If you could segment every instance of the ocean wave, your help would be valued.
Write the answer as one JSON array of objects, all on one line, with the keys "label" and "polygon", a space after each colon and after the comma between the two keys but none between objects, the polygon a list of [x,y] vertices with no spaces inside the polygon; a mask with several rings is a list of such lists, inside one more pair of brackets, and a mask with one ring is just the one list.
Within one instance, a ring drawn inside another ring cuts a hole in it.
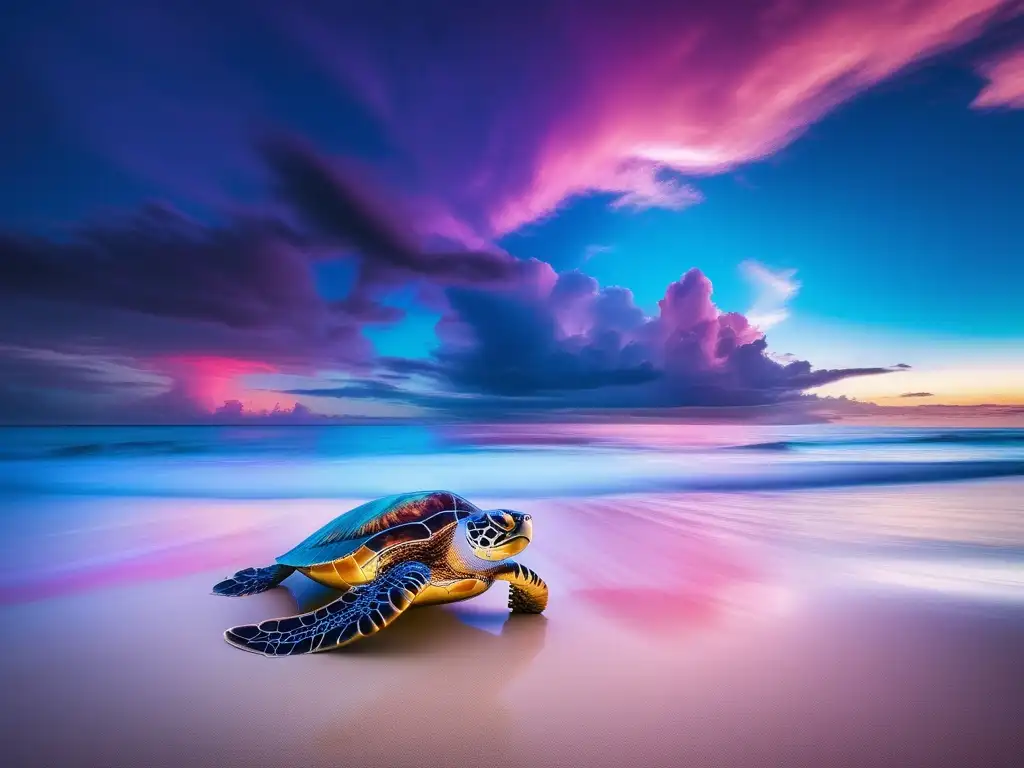
[{"label": "ocean wave", "polygon": [[638,492],[758,492],[853,486],[927,483],[1024,476],[1023,460],[822,462],[696,462],[686,455],[665,456],[639,455],[626,452],[598,456],[588,452],[567,452],[554,457],[545,451],[363,457],[335,460],[260,461],[186,460],[137,460],[129,471],[119,462],[40,461],[18,467],[0,467],[0,492],[10,494],[56,494],[161,497],[196,497],[241,499],[374,497],[414,488],[448,488],[475,495],[529,497],[618,494]]},{"label": "ocean wave", "polygon": [[108,456],[179,455],[183,455],[204,453],[210,449],[200,445],[183,443],[170,440],[134,440],[118,442],[74,444],[47,449],[44,455],[59,458]]},{"label": "ocean wave", "polygon": [[182,456],[258,457],[287,460],[297,457],[326,460],[358,456],[378,456],[433,453],[454,455],[483,451],[562,450],[582,449],[603,453],[627,450],[675,455],[713,452],[794,453],[804,454],[856,450],[860,456],[873,447],[888,451],[905,447],[934,451],[934,459],[997,459],[999,451],[1009,452],[1008,458],[1024,458],[1024,429],[895,429],[815,427],[753,428],[730,426],[705,427],[662,425],[656,429],[634,425],[560,425],[555,424],[482,427],[304,427],[250,428],[228,427],[118,427],[50,429],[0,428],[0,462],[28,462],[42,460],[132,460],[145,457]]},{"label": "ocean wave", "polygon": [[1024,430],[962,430],[957,431],[895,435],[874,435],[863,437],[852,437],[846,436],[815,439],[782,440],[727,446],[731,450],[776,451],[785,451],[804,448],[829,448],[849,446],[946,445],[995,446],[1024,445]]}]

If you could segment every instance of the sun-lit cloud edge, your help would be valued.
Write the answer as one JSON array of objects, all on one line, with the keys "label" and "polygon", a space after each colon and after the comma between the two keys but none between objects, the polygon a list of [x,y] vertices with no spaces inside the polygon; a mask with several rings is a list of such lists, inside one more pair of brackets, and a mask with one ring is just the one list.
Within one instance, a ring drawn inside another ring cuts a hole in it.
[{"label": "sun-lit cloud edge", "polygon": [[801,285],[795,278],[796,269],[774,270],[754,260],[746,260],[740,263],[740,272],[752,287],[755,292],[755,297],[749,309],[745,313],[750,323],[764,331],[786,320],[790,314],[788,304],[799,292]]},{"label": "sun-lit cloud edge", "polygon": [[971,106],[976,109],[1009,108],[1019,109],[1024,108],[1024,47],[1007,51],[983,63],[977,70],[989,81],[972,102]]}]

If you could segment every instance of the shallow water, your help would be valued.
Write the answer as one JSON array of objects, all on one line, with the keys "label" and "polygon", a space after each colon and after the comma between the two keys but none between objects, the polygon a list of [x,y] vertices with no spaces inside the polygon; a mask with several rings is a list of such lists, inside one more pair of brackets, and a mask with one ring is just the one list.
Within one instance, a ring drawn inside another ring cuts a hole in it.
[{"label": "shallow water", "polygon": [[[1021,431],[571,426],[534,428],[489,426],[436,429],[196,429],[0,430],[0,614],[9,632],[0,685],[18,693],[16,705],[6,704],[1,731],[12,765],[122,766],[137,765],[591,765],[1015,765],[1024,684],[1024,502]],[[221,640],[223,628],[319,606],[336,595],[296,575],[268,594],[234,600],[208,594],[213,582],[240,567],[265,564],[322,523],[377,492],[448,486],[479,503],[516,507],[534,515],[536,539],[520,558],[549,581],[552,602],[544,617],[507,617],[504,585],[456,607],[416,609],[378,636],[336,653],[276,661],[236,651]]]},{"label": "shallow water", "polygon": [[1024,430],[871,428],[827,425],[776,427],[727,425],[489,425],[437,427],[163,427],[50,429],[0,428],[0,493],[229,498],[329,498],[374,497],[393,493],[399,476],[403,488],[453,488],[467,494],[526,497],[667,491],[752,491],[926,482],[1024,476]]}]

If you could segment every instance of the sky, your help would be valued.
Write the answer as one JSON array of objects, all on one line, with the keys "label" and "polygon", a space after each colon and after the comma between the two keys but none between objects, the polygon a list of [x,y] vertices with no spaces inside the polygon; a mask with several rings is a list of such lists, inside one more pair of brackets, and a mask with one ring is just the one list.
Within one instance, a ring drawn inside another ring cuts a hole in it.
[{"label": "sky", "polygon": [[0,59],[0,423],[185,423],[252,418],[548,418],[573,413],[625,418],[635,412],[810,413],[821,408],[1024,405],[1024,247],[1019,222],[1024,190],[1024,4],[999,0],[726,0],[686,2],[300,2],[5,2]]}]

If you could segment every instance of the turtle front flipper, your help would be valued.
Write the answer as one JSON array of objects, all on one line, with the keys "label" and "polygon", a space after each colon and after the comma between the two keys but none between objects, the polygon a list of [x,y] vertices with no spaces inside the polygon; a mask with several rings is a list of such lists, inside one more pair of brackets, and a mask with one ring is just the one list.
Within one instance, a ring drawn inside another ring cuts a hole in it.
[{"label": "turtle front flipper", "polygon": [[546,609],[548,601],[548,588],[545,582],[532,570],[518,563],[511,562],[498,572],[493,574],[493,578],[510,582],[508,606],[513,613],[524,613],[537,614],[541,613]]},{"label": "turtle front flipper", "polygon": [[260,568],[249,568],[236,572],[233,577],[224,580],[213,586],[213,593],[226,596],[248,596],[264,592],[277,586],[295,570],[293,567],[278,564]]},{"label": "turtle front flipper", "polygon": [[389,569],[369,583],[354,587],[332,603],[308,613],[292,617],[268,620],[258,624],[238,626],[227,630],[224,636],[228,643],[241,649],[269,656],[282,656],[324,651],[345,645],[375,633],[392,622],[413,603],[414,598],[429,584],[431,570],[420,562],[406,562]]}]

